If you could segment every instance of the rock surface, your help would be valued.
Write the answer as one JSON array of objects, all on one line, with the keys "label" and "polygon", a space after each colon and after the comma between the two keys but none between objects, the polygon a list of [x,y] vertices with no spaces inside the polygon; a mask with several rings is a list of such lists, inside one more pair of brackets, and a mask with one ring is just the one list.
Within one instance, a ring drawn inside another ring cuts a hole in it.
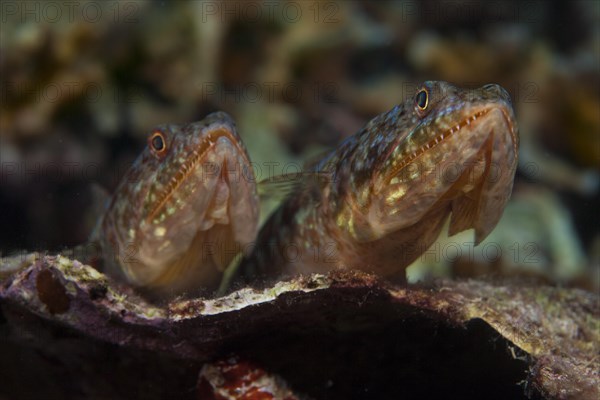
[{"label": "rock surface", "polygon": [[5,272],[0,285],[0,353],[0,376],[9,384],[0,386],[0,394],[16,399],[37,396],[72,398],[165,398],[175,395],[181,398],[204,398],[197,376],[224,365],[222,360],[234,355],[279,376],[302,398],[347,398],[351,397],[410,398],[448,393],[458,396],[477,394],[491,398],[597,399],[599,394],[600,311],[599,296],[583,291],[504,281],[440,281],[431,286],[398,287],[363,273],[335,273],[298,278],[263,289],[244,288],[221,298],[176,300],[162,307],[153,304],[89,266],[62,256],[28,256],[20,269]]}]

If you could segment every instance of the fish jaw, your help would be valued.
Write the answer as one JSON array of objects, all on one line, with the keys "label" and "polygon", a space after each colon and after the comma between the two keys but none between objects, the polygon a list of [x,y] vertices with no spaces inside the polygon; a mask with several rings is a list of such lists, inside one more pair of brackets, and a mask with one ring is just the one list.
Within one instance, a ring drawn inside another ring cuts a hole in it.
[{"label": "fish jaw", "polygon": [[469,178],[467,183],[461,189],[462,195],[452,200],[452,215],[449,228],[449,235],[453,235],[467,229],[473,228],[475,232],[475,245],[481,243],[489,234],[497,224],[511,195],[518,159],[518,136],[516,124],[511,109],[503,106],[495,106],[488,112],[479,129],[489,131],[489,135],[479,152],[474,167],[464,172]]},{"label": "fish jaw", "polygon": [[368,240],[373,240],[418,223],[427,223],[422,220],[433,208],[447,207],[451,201],[453,214],[449,231],[451,235],[470,228],[475,228],[476,242],[483,240],[498,222],[512,189],[512,183],[517,166],[518,132],[514,115],[507,92],[497,85],[487,85],[467,95],[461,92],[437,112],[433,112],[412,130],[390,153],[396,160],[387,164],[379,175],[375,177],[371,197],[376,200],[370,203],[367,212],[370,230]]}]

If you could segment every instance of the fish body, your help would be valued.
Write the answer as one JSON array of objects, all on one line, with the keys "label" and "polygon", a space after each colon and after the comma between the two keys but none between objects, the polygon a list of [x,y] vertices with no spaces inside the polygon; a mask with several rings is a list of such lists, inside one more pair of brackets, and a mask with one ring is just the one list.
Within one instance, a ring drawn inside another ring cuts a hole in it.
[{"label": "fish body", "polygon": [[125,280],[133,285],[158,294],[176,295],[181,293],[215,289],[220,282],[223,271],[236,255],[249,252],[257,234],[259,209],[255,180],[247,152],[236,130],[234,122],[226,113],[218,112],[207,116],[204,120],[186,125],[165,124],[154,129],[149,136],[147,146],[120,182],[100,222],[98,236],[103,252],[106,272]]},{"label": "fish body", "polygon": [[516,122],[508,93],[498,85],[487,85],[474,90],[461,89],[444,82],[426,81],[410,99],[373,119],[354,135],[348,138],[313,167],[317,180],[308,178],[272,215],[261,229],[254,250],[242,264],[242,276],[249,277],[279,278],[300,273],[321,273],[336,269],[357,269],[388,277],[405,278],[405,268],[428,249],[438,236],[446,220],[450,216],[449,235],[474,228],[476,244],[482,241],[496,225],[510,196],[516,167],[519,140]]}]

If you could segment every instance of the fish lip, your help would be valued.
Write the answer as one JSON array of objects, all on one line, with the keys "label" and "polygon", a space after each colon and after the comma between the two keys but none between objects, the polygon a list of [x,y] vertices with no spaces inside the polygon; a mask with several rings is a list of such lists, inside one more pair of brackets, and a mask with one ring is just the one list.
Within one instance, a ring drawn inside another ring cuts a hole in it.
[{"label": "fish lip", "polygon": [[[509,98],[499,98],[497,101],[489,102],[485,104],[475,105],[468,108],[468,115],[470,116],[465,119],[461,119],[461,121],[468,119],[477,114],[483,112],[487,115],[495,110],[499,110],[501,112],[502,118],[511,136],[512,141],[515,145],[515,151],[518,147],[519,142],[518,127],[514,111]],[[461,132],[465,126],[461,126]],[[479,118],[476,123],[480,121]],[[497,85],[496,86],[501,87]]]},{"label": "fish lip", "polygon": [[517,154],[520,140],[518,133],[518,126],[514,112],[514,110],[510,102],[505,99],[499,99],[499,100],[482,106],[482,108],[486,110],[486,115],[496,110],[500,112],[502,119],[508,130],[511,136],[512,141],[515,154]]}]

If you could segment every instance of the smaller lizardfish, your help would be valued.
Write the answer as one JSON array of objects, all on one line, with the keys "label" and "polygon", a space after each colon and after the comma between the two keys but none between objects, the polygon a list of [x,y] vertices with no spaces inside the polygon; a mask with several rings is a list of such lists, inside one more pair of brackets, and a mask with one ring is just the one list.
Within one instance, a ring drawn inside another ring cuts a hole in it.
[{"label": "smaller lizardfish", "polygon": [[234,122],[226,113],[218,112],[209,115],[202,121],[182,126],[170,124],[159,126],[150,133],[146,147],[123,178],[108,205],[94,236],[101,244],[106,272],[124,279],[133,285],[159,295],[171,296],[186,292],[196,292],[200,289],[213,290],[218,287],[225,269],[238,255],[249,251],[257,235],[259,212],[259,202],[253,173],[246,150],[236,131]]}]

